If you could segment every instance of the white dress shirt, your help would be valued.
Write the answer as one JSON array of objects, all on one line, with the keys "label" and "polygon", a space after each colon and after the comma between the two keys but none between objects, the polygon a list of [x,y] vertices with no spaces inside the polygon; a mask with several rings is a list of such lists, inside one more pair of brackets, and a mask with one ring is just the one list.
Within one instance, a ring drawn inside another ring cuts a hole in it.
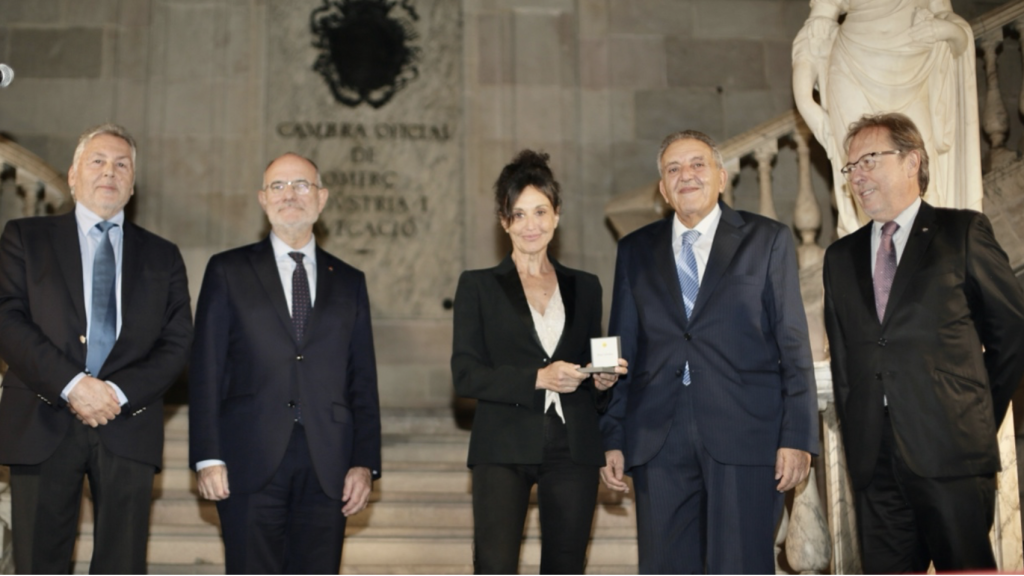
[{"label": "white dress shirt", "polygon": [[[897,264],[898,265],[905,247],[907,243],[913,223],[919,211],[922,201],[919,197],[893,220],[899,225],[893,236],[893,240]],[[878,248],[881,241],[883,223],[875,221],[873,223],[871,238],[871,269],[873,275],[875,268]]]},{"label": "white dress shirt", "polygon": [[[701,234],[692,246],[698,269],[698,281],[702,282],[704,274],[711,251],[715,235],[722,213],[720,206],[716,203],[711,212],[700,221],[693,229]],[[681,256],[683,234],[691,229],[686,227],[677,216],[673,216],[672,245],[674,262],[679,263]],[[690,370],[686,362],[686,370]]]},{"label": "white dress shirt", "polygon": [[[93,269],[95,252],[100,240],[90,232],[103,219],[91,211],[80,203],[76,203],[75,212],[82,263],[85,313],[86,313],[86,335],[90,334],[91,318]],[[125,218],[123,210],[108,220],[115,225],[107,233],[113,249],[115,260],[116,329],[115,338],[119,336],[122,324],[122,301],[121,297],[123,250],[123,227]],[[62,390],[61,396],[66,402],[70,392],[86,374],[84,371],[76,375]],[[121,406],[125,405],[128,401],[123,391],[114,382],[106,381],[113,388]]]},{"label": "white dress shirt", "polygon": [[303,263],[308,277],[311,302],[311,306],[315,306],[316,296],[316,248],[315,237],[311,236],[307,244],[298,249],[293,249],[271,231],[270,239],[283,288],[289,313],[292,311],[292,278],[297,265],[293,258],[288,254],[292,252],[300,252],[304,254]]},{"label": "white dress shirt", "polygon": [[[529,306],[535,329],[543,347],[548,357],[552,357],[563,332],[566,318],[564,304],[560,292],[560,288],[556,282],[556,288],[546,307],[544,314],[540,314],[531,304]],[[546,390],[544,409],[545,414],[553,404],[560,419],[565,423],[565,418],[563,412],[559,393]]]},{"label": "white dress shirt", "polygon": [[[696,225],[693,229],[701,234],[692,247],[696,259],[698,270],[698,280],[702,281],[713,243],[722,212],[719,205],[715,204],[711,212]],[[674,262],[679,262],[682,248],[682,235],[691,229],[686,227],[677,217],[673,217],[672,246],[674,258]]]}]

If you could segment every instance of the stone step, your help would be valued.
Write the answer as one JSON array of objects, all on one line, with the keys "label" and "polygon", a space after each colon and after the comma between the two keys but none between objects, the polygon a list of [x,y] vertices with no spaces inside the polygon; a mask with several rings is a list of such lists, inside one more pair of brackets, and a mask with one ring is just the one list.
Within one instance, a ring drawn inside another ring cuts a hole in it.
[{"label": "stone step", "polygon": [[[362,566],[409,566],[434,567],[456,565],[470,565],[472,561],[472,546],[471,529],[443,529],[397,530],[372,528],[355,528],[346,537],[342,564],[351,568]],[[193,527],[158,526],[151,532],[148,551],[148,561],[155,564],[191,566],[223,565],[223,548],[214,526],[200,532]],[[617,566],[635,565],[637,550],[635,536],[625,534],[621,536],[596,537],[591,540],[588,557],[590,566],[612,565]],[[539,565],[540,543],[539,537],[529,536],[524,539],[522,563],[526,565]],[[92,532],[82,531],[73,554],[75,562],[87,562],[92,553]]]},{"label": "stone step", "polygon": [[[374,495],[367,510],[350,518],[348,523],[349,527],[412,528],[455,528],[472,526],[472,499],[467,495],[453,499],[434,493],[421,493],[410,499],[401,500],[390,498],[382,501],[379,493]],[[153,501],[150,523],[155,527],[159,525],[185,526],[219,526],[219,521],[215,504],[209,501],[201,500],[194,494],[184,491],[168,491]],[[622,530],[635,531],[635,510],[631,500],[621,504],[604,500],[595,509],[595,535],[610,535]],[[539,533],[539,516],[536,504],[531,504],[527,519],[527,534]],[[83,501],[81,517],[83,523],[88,524],[93,520],[92,507],[88,501]]]}]

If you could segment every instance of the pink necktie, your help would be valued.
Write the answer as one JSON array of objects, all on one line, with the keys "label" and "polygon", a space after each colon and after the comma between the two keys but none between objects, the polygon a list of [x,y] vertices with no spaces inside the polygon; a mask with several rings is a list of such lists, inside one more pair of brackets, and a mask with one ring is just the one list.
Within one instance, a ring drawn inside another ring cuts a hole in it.
[{"label": "pink necktie", "polygon": [[881,241],[878,247],[873,278],[877,315],[880,322],[883,320],[892,284],[897,268],[896,254],[893,239],[893,235],[900,225],[891,220],[882,226],[882,232]]}]

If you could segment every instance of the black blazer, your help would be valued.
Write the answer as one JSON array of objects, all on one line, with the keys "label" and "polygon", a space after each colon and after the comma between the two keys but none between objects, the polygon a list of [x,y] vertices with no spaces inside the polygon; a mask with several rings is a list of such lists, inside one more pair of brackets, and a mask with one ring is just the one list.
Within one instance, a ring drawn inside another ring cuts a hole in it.
[{"label": "black blazer", "polygon": [[689,361],[696,426],[707,450],[716,461],[727,464],[774,466],[780,446],[818,453],[818,426],[816,392],[806,318],[800,292],[796,259],[790,228],[766,217],[733,210],[720,202],[722,213],[691,317],[686,317],[672,246],[672,216],[635,231],[619,241],[609,334],[621,336],[624,357],[630,362],[630,373],[615,386],[607,413],[600,419],[606,448],[623,450],[627,469],[645,464],[658,454],[673,424],[686,416],[677,412],[685,365]]},{"label": "black blazer", "polygon": [[345,476],[352,466],[368,467],[378,478],[381,468],[381,432],[376,366],[366,285],[363,273],[318,248],[316,254],[316,301],[302,342],[297,343],[270,239],[215,255],[208,264],[197,307],[196,336],[190,367],[190,465],[213,458],[226,462],[232,491],[254,493],[267,484],[284,456],[294,424],[294,413],[289,404],[294,389],[301,395],[302,413],[310,454],[325,494],[337,500],[341,497]]},{"label": "black blazer", "polygon": [[[601,336],[602,295],[599,280],[592,274],[567,268],[552,260],[566,312],[565,327],[554,354],[549,357],[541,345],[515,264],[509,255],[495,268],[465,272],[460,276],[454,307],[454,338],[451,365],[456,392],[461,396],[478,400],[470,443],[468,463],[539,464],[543,461],[545,391],[535,388],[538,370],[557,360],[583,365],[590,362],[590,338]],[[565,417],[572,459],[578,463],[602,466],[606,463],[597,425],[598,407],[606,395],[595,389],[592,379],[587,379],[572,394],[562,394],[560,399]]]},{"label": "black blazer", "polygon": [[[72,425],[80,425],[59,394],[71,379],[86,368],[86,323],[81,255],[75,216],[73,212],[61,216],[29,218],[9,221],[0,240],[0,354],[11,368],[3,381],[4,392],[0,404],[0,464],[35,465],[49,458]],[[192,319],[185,266],[177,246],[133,224],[124,223],[121,298],[122,329],[98,377],[118,384],[129,401],[113,421],[97,428],[102,443],[116,455],[161,467],[163,440],[163,396],[184,368],[192,338]]]},{"label": "black blazer", "polygon": [[871,265],[871,223],[832,244],[826,254],[824,270],[826,324],[832,359],[833,383],[849,469],[855,489],[862,489],[869,483],[881,442],[885,395],[898,448],[910,468],[919,476],[934,477],[988,474],[1001,469],[995,431],[1024,372],[1024,296],[984,214],[965,210],[937,209],[922,203],[898,266],[882,323],[876,315]]}]

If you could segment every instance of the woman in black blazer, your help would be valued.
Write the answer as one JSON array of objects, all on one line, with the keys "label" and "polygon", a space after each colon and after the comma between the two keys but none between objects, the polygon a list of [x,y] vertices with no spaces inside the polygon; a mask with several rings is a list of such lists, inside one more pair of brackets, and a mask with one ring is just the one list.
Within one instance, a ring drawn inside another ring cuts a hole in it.
[{"label": "woman in black blazer", "polygon": [[[541,573],[583,573],[597,493],[599,469],[606,463],[598,425],[598,411],[606,402],[605,391],[615,383],[619,374],[588,374],[576,370],[590,360],[590,338],[601,336],[602,289],[595,275],[564,267],[548,257],[547,248],[559,223],[559,186],[547,164],[548,155],[524,150],[503,170],[495,185],[498,218],[512,240],[512,253],[495,268],[463,272],[459,282],[454,309],[453,381],[458,395],[478,399],[467,462],[473,471],[474,561],[476,573],[516,573],[531,488],[537,483],[542,538]],[[619,373],[626,373],[625,360],[620,360]]]}]

